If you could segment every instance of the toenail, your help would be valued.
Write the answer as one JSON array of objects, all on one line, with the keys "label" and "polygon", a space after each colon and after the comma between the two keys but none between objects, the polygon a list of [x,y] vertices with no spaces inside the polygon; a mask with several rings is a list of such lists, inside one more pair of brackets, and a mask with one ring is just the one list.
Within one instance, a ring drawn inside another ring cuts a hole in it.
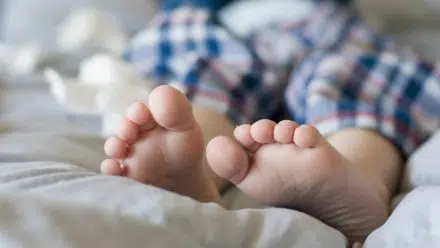
[{"label": "toenail", "polygon": [[174,84],[171,84],[169,85],[183,94],[186,94],[188,90],[186,88],[184,85],[180,84],[172,83]]}]

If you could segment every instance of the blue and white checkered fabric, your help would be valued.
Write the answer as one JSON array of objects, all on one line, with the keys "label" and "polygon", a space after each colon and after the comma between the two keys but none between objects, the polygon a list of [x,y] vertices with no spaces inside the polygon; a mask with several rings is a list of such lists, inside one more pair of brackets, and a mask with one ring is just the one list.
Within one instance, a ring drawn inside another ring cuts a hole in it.
[{"label": "blue and white checkered fabric", "polygon": [[179,8],[185,6],[200,7],[210,11],[212,13],[214,13],[231,2],[235,1],[233,0],[161,0],[162,5],[162,9],[165,11],[171,11],[177,8]]},{"label": "blue and white checkered fabric", "polygon": [[149,26],[135,37],[126,57],[146,77],[154,78],[158,84],[177,84],[193,102],[226,114],[236,123],[245,123],[264,118],[275,119],[280,110],[285,109],[285,114],[297,122],[314,124],[325,136],[346,128],[364,128],[376,131],[398,146],[404,154],[409,154],[440,126],[440,80],[437,67],[423,61],[410,51],[400,49],[392,41],[377,34],[362,23],[353,8],[326,1],[317,1],[314,13],[304,21],[275,23],[267,27],[263,27],[245,40],[239,40],[211,18],[210,12],[202,8],[184,7],[159,13]]}]

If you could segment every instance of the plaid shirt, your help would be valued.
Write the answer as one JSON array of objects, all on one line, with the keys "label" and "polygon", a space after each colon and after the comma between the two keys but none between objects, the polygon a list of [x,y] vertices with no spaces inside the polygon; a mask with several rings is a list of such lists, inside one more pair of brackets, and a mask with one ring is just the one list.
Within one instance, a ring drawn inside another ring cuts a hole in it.
[{"label": "plaid shirt", "polygon": [[277,119],[287,117],[301,123],[314,124],[325,136],[346,128],[363,128],[373,130],[389,139],[406,155],[412,152],[438,128],[440,121],[440,80],[436,67],[420,59],[409,50],[400,49],[391,40],[379,35],[362,23],[354,8],[327,1],[316,1],[316,9],[306,20],[278,23],[263,27],[244,40],[237,39],[211,17],[210,12],[202,8],[182,7],[159,13],[149,25],[134,38],[126,57],[144,76],[152,78],[158,83],[176,84],[194,103],[210,108],[225,114],[238,123],[246,123],[265,118]]}]

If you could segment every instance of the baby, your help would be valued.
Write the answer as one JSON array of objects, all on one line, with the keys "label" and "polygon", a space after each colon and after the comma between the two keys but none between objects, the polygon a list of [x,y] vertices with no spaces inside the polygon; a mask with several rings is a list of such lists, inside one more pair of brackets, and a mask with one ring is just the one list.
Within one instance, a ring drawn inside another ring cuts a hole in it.
[{"label": "baby", "polygon": [[[263,26],[241,41],[229,32],[216,20],[216,11],[229,1],[164,1],[164,9],[133,41],[132,46],[126,57],[146,76],[156,79],[158,84],[177,83],[179,89],[166,85],[158,86],[147,98],[149,103],[138,102],[130,106],[116,136],[107,140],[105,150],[110,158],[102,163],[103,174],[124,176],[206,202],[220,202],[220,192],[231,182],[246,194],[266,205],[296,209],[316,217],[344,233],[351,242],[363,241],[369,233],[384,223],[389,213],[389,202],[395,191],[404,160],[416,148],[438,127],[440,105],[433,94],[440,92],[439,81],[433,67],[407,52],[401,51],[389,40],[378,35],[363,24],[349,5],[327,1],[312,1],[310,14],[302,19],[280,20]],[[237,123],[254,123],[240,125],[234,129]],[[305,1],[291,1],[297,5]]]}]

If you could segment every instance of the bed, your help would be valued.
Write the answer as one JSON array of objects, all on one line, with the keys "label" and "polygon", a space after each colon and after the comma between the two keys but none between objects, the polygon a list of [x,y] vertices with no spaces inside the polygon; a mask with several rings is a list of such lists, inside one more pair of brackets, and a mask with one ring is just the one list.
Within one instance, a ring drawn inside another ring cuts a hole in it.
[{"label": "bed", "polygon": [[[98,175],[98,167],[104,156],[102,149],[103,139],[100,135],[101,119],[95,116],[79,116],[68,112],[59,105],[51,95],[40,72],[25,76],[0,76],[0,243],[2,247],[250,247],[341,248],[346,246],[346,239],[340,232],[305,214],[290,210],[270,208],[262,208],[233,188],[226,192],[223,199],[230,212],[213,204],[202,204],[187,198],[153,187],[139,184],[127,179],[105,177]],[[434,136],[430,141],[411,157],[405,170],[399,193],[393,201],[393,214],[385,224],[370,235],[363,248],[440,247],[440,198],[440,170],[438,166],[440,143],[440,134]],[[36,1],[17,0],[8,2],[0,1],[4,4],[1,37],[15,42],[28,39],[30,35],[47,31],[44,24],[32,25],[32,30],[16,33],[17,16],[11,11],[22,8],[25,2],[31,3]],[[428,30],[421,28],[416,30],[434,41],[428,46],[415,43],[412,35],[395,29],[387,28],[403,42],[420,47],[420,51],[432,55],[437,51],[436,33],[429,26]],[[62,71],[68,71],[79,62],[77,58],[58,57],[48,63]],[[135,14],[127,21],[134,31],[148,21],[148,15]],[[107,6],[107,10],[125,16],[118,5],[104,0],[95,2],[96,6]],[[81,5],[84,1],[66,2],[65,8],[56,10],[57,15],[62,16],[76,4]],[[139,13],[153,11],[151,6],[133,2]],[[46,0],[34,3],[40,7],[51,2]],[[27,18],[19,24],[26,26]]]}]

